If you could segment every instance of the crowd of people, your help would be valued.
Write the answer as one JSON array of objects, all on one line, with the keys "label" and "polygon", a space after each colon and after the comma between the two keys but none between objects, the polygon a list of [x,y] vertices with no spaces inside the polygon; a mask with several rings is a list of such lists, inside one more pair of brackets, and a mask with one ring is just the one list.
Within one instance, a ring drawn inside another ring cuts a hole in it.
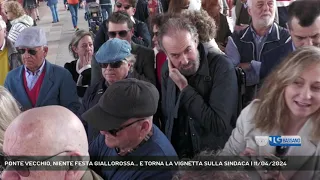
[{"label": "crowd of people", "polygon": [[[116,0],[114,9],[105,8],[108,14],[96,34],[83,30],[76,30],[67,48],[74,59],[61,67],[50,63],[46,57],[49,49],[45,31],[38,27],[27,27],[20,29],[14,22],[9,32],[5,20],[0,19],[0,86],[0,119],[0,149],[3,158],[18,156],[34,157],[47,156],[46,160],[61,156],[68,160],[83,160],[89,156],[91,161],[103,161],[109,158],[119,158],[140,160],[146,157],[159,157],[163,160],[192,160],[216,157],[242,157],[254,159],[258,156],[279,157],[292,157],[288,169],[262,169],[226,172],[203,169],[180,171],[173,169],[149,169],[143,165],[133,169],[123,166],[106,169],[99,166],[72,167],[58,171],[33,170],[29,167],[22,169],[3,165],[1,179],[132,179],[168,179],[279,180],[320,180],[320,48],[320,0],[234,0],[232,9],[229,2],[224,0]],[[262,146],[257,141],[256,136],[301,136],[301,146],[287,147],[266,145]],[[22,10],[16,13],[10,12],[11,0],[4,7],[11,22],[26,16]],[[230,16],[234,16],[234,24],[229,22]]]}]

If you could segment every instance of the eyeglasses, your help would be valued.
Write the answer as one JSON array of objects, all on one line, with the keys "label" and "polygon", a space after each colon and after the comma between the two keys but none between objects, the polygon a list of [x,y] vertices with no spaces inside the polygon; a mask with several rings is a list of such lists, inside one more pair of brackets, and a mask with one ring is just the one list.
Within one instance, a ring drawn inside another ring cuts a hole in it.
[{"label": "eyeglasses", "polygon": [[100,63],[100,67],[103,68],[107,68],[110,64],[110,68],[118,68],[125,62],[127,61],[116,61],[118,62],[104,63]]},{"label": "eyeglasses", "polygon": [[120,31],[110,31],[108,32],[108,36],[111,38],[115,38],[117,34],[121,37],[123,38],[127,36],[127,35],[130,30],[124,30]]},{"label": "eyeglasses", "polygon": [[158,36],[158,32],[153,32],[153,34],[156,38]]},{"label": "eyeglasses", "polygon": [[138,120],[133,122],[121,127],[117,129],[113,129],[108,131],[111,135],[116,136],[117,133],[122,130],[134,124],[135,123],[139,122],[140,121],[144,120],[145,119],[140,119]]},{"label": "eyeglasses", "polygon": [[36,55],[37,53],[37,51],[32,49],[27,49],[29,50],[25,49],[17,49],[18,53],[20,53],[22,56],[26,51],[31,55]]},{"label": "eyeglasses", "polygon": [[[16,158],[4,155],[5,154],[1,154],[4,159],[1,162],[2,167],[4,167],[5,171],[11,171],[13,170],[17,172],[20,176],[24,177],[28,177],[30,174],[30,168],[34,167],[32,166],[28,166],[25,164],[22,166],[10,166],[5,164],[4,162],[9,161],[15,162],[20,161],[22,161],[17,158]],[[37,161],[42,161],[40,162],[48,161],[53,158],[63,153],[70,152],[72,151],[62,151],[64,152],[59,152],[59,153],[44,159],[39,159],[35,158],[31,159],[28,160]]]},{"label": "eyeglasses", "polygon": [[128,10],[131,6],[132,5],[128,5],[124,6],[122,3],[118,2],[116,4],[117,8],[121,8],[123,6],[125,10]]}]

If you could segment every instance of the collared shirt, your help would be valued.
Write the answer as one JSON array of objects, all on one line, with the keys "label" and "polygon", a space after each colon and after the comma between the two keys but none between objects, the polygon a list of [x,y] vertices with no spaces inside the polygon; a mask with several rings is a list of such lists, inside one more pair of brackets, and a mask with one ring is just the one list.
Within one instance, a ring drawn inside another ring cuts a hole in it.
[{"label": "collared shirt", "polygon": [[37,81],[44,69],[45,61],[45,59],[42,64],[38,70],[34,73],[27,69],[26,66],[24,66],[25,70],[25,75],[27,83],[28,89],[31,90],[33,88]]},{"label": "collared shirt", "polygon": [[[269,31],[266,35],[262,36],[263,37],[257,35],[255,31],[252,27],[252,24],[249,28],[253,36],[255,47],[255,51],[257,55],[257,59],[255,59],[251,60],[251,68],[247,70],[245,70],[246,74],[246,82],[247,86],[251,86],[259,83],[260,79],[260,72],[261,64],[260,59],[262,48],[266,41],[268,36],[272,31],[274,25],[271,26]],[[235,66],[237,66],[240,62],[241,64],[241,55],[240,55],[237,47],[232,38],[233,37],[228,37],[228,42],[225,51],[226,54]]]},{"label": "collared shirt", "polygon": [[296,49],[296,48],[293,42],[292,41],[292,46],[294,52]]},{"label": "collared shirt", "polygon": [[268,32],[269,33],[267,33],[263,36],[259,36],[255,31],[252,26],[250,26],[250,30],[251,30],[253,36],[256,49],[257,55],[257,61],[260,61],[260,57],[263,46],[267,39],[268,35],[272,32],[272,27],[274,26],[271,26]]},{"label": "collared shirt", "polygon": [[131,149],[130,149],[126,152],[120,152],[120,149],[119,148],[115,148],[115,149],[118,154],[118,155],[123,156],[128,155],[126,154],[131,153],[140,147],[145,143],[152,137],[153,133],[153,129],[151,129],[151,130],[139,144],[135,147]]},{"label": "collared shirt", "polygon": [[134,17],[132,16],[130,17],[134,24],[136,23]]},{"label": "collared shirt", "polygon": [[5,47],[6,43],[6,39],[4,39],[2,47],[1,46],[0,51],[3,51]]}]

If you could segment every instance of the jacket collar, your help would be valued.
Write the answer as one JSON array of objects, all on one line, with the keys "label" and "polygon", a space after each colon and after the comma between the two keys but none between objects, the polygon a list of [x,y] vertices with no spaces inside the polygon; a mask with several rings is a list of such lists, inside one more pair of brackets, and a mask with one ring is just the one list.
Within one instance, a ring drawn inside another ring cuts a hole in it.
[{"label": "jacket collar", "polygon": [[[268,42],[279,41],[280,39],[280,35],[279,26],[275,23],[274,22],[271,28],[271,32],[267,35],[267,39],[266,42]],[[243,31],[245,31],[241,38],[240,37],[240,41],[246,42],[248,43],[250,42],[254,42],[254,39],[251,29],[253,30],[252,24]]]},{"label": "jacket collar", "polygon": [[137,54],[138,48],[139,46],[137,44],[132,41],[131,42],[131,49],[132,47],[131,53],[133,54]]},{"label": "jacket collar", "polygon": [[199,43],[198,48],[199,55],[200,59],[200,65],[198,71],[195,73],[197,74],[205,76],[209,76],[210,74],[208,62],[207,55],[208,57],[208,53],[205,49],[202,43]]}]

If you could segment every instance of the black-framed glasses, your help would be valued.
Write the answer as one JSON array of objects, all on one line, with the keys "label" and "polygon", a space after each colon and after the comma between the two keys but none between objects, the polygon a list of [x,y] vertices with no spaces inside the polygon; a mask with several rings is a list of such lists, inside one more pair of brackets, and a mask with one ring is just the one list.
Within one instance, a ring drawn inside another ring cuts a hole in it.
[{"label": "black-framed glasses", "polygon": [[120,31],[109,31],[108,34],[109,38],[115,38],[117,34],[121,37],[123,38],[127,36],[129,31],[131,30],[122,30]]},{"label": "black-framed glasses", "polygon": [[135,123],[139,122],[140,121],[145,120],[143,119],[139,119],[135,121],[126,125],[121,127],[117,129],[113,129],[108,131],[111,135],[116,136],[118,132],[119,132],[124,129],[134,124]]},{"label": "black-framed glasses", "polygon": [[[25,164],[22,166],[12,166],[5,164],[6,161],[10,161],[15,162],[22,161],[22,159],[19,159],[20,157],[23,158],[23,156],[16,157],[12,157],[1,154],[1,155],[3,158],[3,160],[1,160],[1,164],[5,171],[16,171],[20,176],[24,177],[28,177],[30,174],[30,169],[34,166],[29,166]],[[63,151],[49,157],[47,157],[43,159],[36,158],[32,158],[32,159],[29,157],[23,160],[41,161],[40,162],[48,161],[57,156],[63,153],[67,153],[72,151]]]},{"label": "black-framed glasses", "polygon": [[118,2],[115,4],[117,7],[118,8],[124,7],[125,10],[128,10],[131,6],[132,5],[128,5],[124,6],[122,3]]},{"label": "black-framed glasses", "polygon": [[26,51],[31,55],[36,55],[37,54],[37,50],[31,49],[17,49],[18,53],[20,53],[22,56]]},{"label": "black-framed glasses", "polygon": [[110,68],[117,68],[121,67],[121,65],[126,61],[116,61],[118,62],[104,63],[100,63],[100,67],[103,68],[108,68],[106,67],[110,66]]},{"label": "black-framed glasses", "polygon": [[158,36],[158,32],[153,32],[153,34],[156,38]]}]

